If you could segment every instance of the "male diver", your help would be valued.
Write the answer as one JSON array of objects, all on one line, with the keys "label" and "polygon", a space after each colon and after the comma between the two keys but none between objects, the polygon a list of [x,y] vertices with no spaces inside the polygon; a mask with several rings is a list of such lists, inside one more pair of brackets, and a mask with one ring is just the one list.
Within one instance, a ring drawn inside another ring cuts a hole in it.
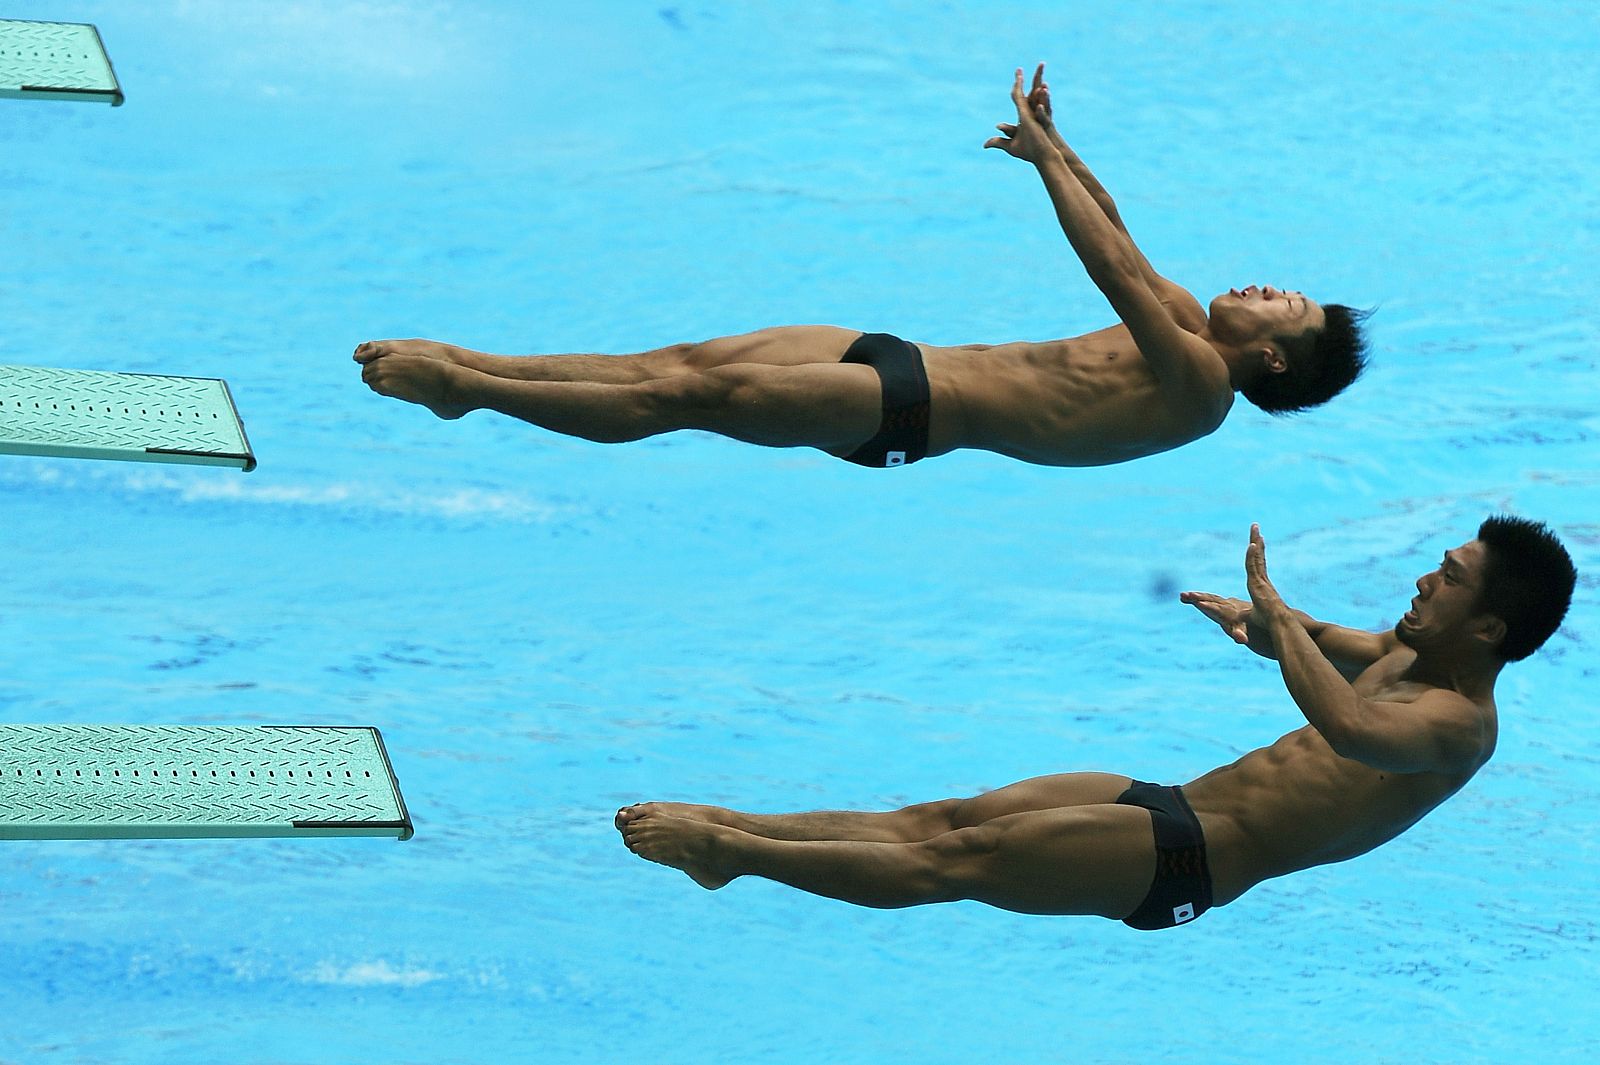
[{"label": "male diver", "polygon": [[888,908],[967,899],[1030,915],[1097,915],[1150,931],[1188,923],[1212,907],[1228,904],[1265,879],[1358,856],[1398,836],[1463,786],[1494,752],[1497,728],[1494,682],[1505,663],[1527,657],[1558,628],[1570,601],[1576,574],[1566,551],[1548,528],[1524,519],[1496,515],[1416,583],[1418,593],[1392,631],[1373,634],[1320,622],[1286,606],[1267,577],[1263,539],[1253,526],[1245,561],[1249,602],[1194,591],[1181,595],[1237,642],[1279,663],[1286,689],[1310,724],[1180,787],[1163,787],[1101,772],[1036,777],[980,796],[913,805],[895,812],[758,815],[678,803],[644,803],[619,810],[615,821],[628,848],[646,859],[683,870],[702,887],[717,889],[738,876],[754,875],[857,905]]},{"label": "male diver", "polygon": [[810,446],[864,466],[896,466],[961,448],[985,449],[1028,462],[1059,466],[1102,466],[1165,451],[1212,433],[1224,421],[1237,391],[1269,413],[1287,413],[1322,404],[1355,380],[1365,364],[1364,314],[1339,305],[1321,305],[1299,292],[1252,285],[1217,296],[1206,312],[1189,292],[1156,273],[1128,235],[1114,201],[1055,129],[1041,63],[1026,97],[1020,68],[1011,89],[1018,119],[985,144],[1036,166],[1069,242],[1121,320],[1118,325],[1066,340],[940,347],[830,326],[780,327],[629,355],[496,356],[427,340],[369,341],[355,349],[363,379],[375,392],[426,406],[443,419],[482,409],[497,411],[559,433],[601,442],[624,442],[682,429],[707,430],[746,442],[775,447]]}]

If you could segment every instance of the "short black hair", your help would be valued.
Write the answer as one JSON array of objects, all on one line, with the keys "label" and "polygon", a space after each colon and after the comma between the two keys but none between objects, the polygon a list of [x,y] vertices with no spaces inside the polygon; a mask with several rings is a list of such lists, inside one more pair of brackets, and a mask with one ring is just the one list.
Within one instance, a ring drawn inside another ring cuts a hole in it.
[{"label": "short black hair", "polygon": [[1358,378],[1368,363],[1368,341],[1361,326],[1373,312],[1369,310],[1356,310],[1344,305],[1324,304],[1325,324],[1321,329],[1310,329],[1300,334],[1274,338],[1285,350],[1287,366],[1283,372],[1265,373],[1256,381],[1241,390],[1246,399],[1266,412],[1276,415],[1300,412],[1322,404],[1337,395]]},{"label": "short black hair", "polygon": [[1518,661],[1534,653],[1558,628],[1568,610],[1577,575],[1570,555],[1551,530],[1541,523],[1508,515],[1494,515],[1483,521],[1476,536],[1487,548],[1483,580],[1478,599],[1478,610],[1501,618],[1507,629],[1497,652],[1504,661]]}]

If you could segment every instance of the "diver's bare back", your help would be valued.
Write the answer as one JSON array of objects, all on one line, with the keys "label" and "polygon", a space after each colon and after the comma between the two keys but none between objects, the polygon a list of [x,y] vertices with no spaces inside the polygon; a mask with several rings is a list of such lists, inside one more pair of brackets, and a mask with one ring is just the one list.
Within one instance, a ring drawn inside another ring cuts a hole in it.
[{"label": "diver's bare back", "polygon": [[[1170,450],[1216,431],[1231,406],[1233,395],[1222,359],[1218,356],[1215,395],[1209,403],[1162,388],[1125,325],[1120,324],[1065,340],[951,347],[919,346],[924,354],[931,395],[930,456],[961,448],[983,449],[1036,464],[1070,467],[1108,465]],[[1173,316],[1191,333],[1207,319],[1196,300],[1184,292],[1188,305]]]},{"label": "diver's bare back", "polygon": [[[1186,785],[1183,791],[1202,822],[1210,849],[1218,905],[1230,901],[1262,880],[1359,856],[1400,835],[1466,784],[1493,753],[1498,723],[1492,699],[1475,702],[1480,712],[1484,740],[1477,759],[1447,772],[1401,773],[1386,771],[1338,755],[1315,727],[1308,725]],[[1358,695],[1373,700],[1406,704],[1440,688],[1408,679],[1405,672],[1417,654],[1402,644],[1368,667],[1351,685]]]}]

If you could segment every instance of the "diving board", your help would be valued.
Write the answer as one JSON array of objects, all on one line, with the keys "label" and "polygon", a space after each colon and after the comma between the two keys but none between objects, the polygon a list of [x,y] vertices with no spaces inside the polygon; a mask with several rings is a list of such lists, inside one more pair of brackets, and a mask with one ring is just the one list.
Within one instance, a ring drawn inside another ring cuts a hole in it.
[{"label": "diving board", "polygon": [[0,98],[88,101],[120,106],[125,100],[96,26],[89,24],[0,19]]},{"label": "diving board", "polygon": [[365,727],[311,726],[196,726],[0,725],[0,840],[381,836],[409,839],[414,831],[378,729]]},{"label": "diving board", "polygon": [[234,467],[249,472],[257,463],[225,380],[135,373],[11,366],[0,366],[0,454],[166,462]]}]

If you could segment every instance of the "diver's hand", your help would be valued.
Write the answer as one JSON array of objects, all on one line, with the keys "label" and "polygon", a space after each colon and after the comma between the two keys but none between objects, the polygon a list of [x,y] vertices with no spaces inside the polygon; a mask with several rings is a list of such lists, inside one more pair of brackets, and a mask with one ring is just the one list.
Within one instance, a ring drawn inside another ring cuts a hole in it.
[{"label": "diver's hand", "polygon": [[1264,626],[1289,615],[1290,611],[1268,577],[1265,554],[1265,544],[1258,525],[1253,523],[1251,527],[1249,544],[1245,558],[1246,584],[1251,600],[1253,612]]},{"label": "diver's hand", "polygon": [[1065,142],[1053,124],[1053,112],[1049,87],[1043,80],[1045,63],[1040,63],[1036,69],[1031,89],[1026,99],[1030,109],[1051,142],[1060,148]]},{"label": "diver's hand", "polygon": [[1193,606],[1236,642],[1265,657],[1276,658],[1272,627],[1276,622],[1298,622],[1297,615],[1284,602],[1267,576],[1265,558],[1265,544],[1257,525],[1252,525],[1245,563],[1249,601],[1196,591],[1180,593],[1180,601]]},{"label": "diver's hand", "polygon": [[[1023,69],[1017,68],[1011,93],[1017,111],[1017,122],[996,124],[1003,136],[992,138],[984,143],[984,148],[998,148],[1012,156],[1038,165],[1051,159],[1060,157],[1060,152],[1052,142],[1031,99],[1023,94]],[[1042,90],[1042,63],[1035,79]]]},{"label": "diver's hand", "polygon": [[1228,598],[1208,592],[1188,591],[1180,594],[1180,601],[1194,607],[1221,628],[1223,632],[1239,644],[1249,645],[1249,623],[1253,609],[1251,604],[1236,598]]}]

